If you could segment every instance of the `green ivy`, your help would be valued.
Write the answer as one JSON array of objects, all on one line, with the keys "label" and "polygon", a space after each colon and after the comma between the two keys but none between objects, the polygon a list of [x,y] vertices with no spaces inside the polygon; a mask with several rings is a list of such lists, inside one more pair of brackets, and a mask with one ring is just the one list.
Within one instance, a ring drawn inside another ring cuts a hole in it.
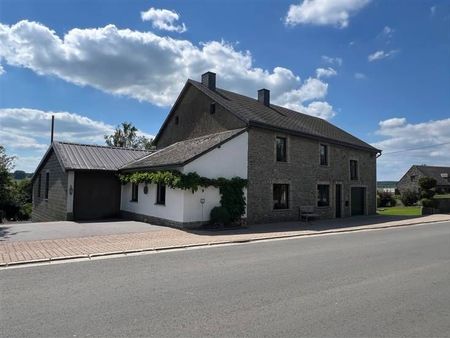
[{"label": "green ivy", "polygon": [[205,188],[211,186],[219,188],[221,196],[221,206],[227,209],[233,221],[237,220],[244,214],[246,203],[243,188],[247,186],[247,180],[239,177],[234,177],[230,179],[222,178],[212,179],[200,176],[195,172],[191,172],[186,174],[173,170],[172,171],[138,172],[123,174],[119,174],[119,178],[122,184],[131,183],[164,184],[169,187],[174,189],[191,190],[193,194],[201,187]]}]

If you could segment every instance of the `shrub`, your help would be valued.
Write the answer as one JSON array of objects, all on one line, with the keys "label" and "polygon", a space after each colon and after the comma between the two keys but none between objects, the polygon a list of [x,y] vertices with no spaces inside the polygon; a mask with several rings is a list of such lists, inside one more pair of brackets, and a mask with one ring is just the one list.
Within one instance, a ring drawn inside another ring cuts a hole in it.
[{"label": "shrub", "polygon": [[432,199],[436,193],[434,190],[422,190],[420,194],[420,197],[423,199]]},{"label": "shrub", "polygon": [[411,206],[418,202],[418,193],[414,191],[410,190],[405,190],[401,195],[401,200],[404,206]]},{"label": "shrub", "polygon": [[211,222],[215,224],[221,224],[226,225],[230,223],[231,222],[231,218],[230,214],[226,208],[217,206],[212,209],[210,214]]},{"label": "shrub", "polygon": [[436,179],[435,179],[431,177],[423,177],[419,179],[419,185],[422,190],[430,190],[436,187],[437,182]]},{"label": "shrub", "polygon": [[397,202],[392,193],[388,192],[378,192],[377,200],[378,202],[379,207],[391,207],[395,206]]},{"label": "shrub", "polygon": [[428,208],[436,208],[437,206],[437,201],[434,199],[429,199],[425,198],[421,200],[421,202],[422,206]]}]

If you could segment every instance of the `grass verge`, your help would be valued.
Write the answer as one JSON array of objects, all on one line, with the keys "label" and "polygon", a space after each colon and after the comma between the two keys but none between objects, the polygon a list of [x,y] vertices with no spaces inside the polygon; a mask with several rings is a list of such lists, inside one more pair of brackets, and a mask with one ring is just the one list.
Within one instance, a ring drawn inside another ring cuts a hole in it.
[{"label": "grass verge", "polygon": [[405,207],[402,206],[398,207],[391,207],[381,208],[376,211],[381,215],[398,216],[421,216],[421,207],[419,206],[415,206]]}]

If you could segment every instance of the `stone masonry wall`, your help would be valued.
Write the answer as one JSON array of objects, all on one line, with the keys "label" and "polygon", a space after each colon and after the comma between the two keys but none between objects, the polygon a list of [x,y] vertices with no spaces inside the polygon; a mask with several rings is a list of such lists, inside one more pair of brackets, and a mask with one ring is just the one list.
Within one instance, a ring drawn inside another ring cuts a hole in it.
[{"label": "stone masonry wall", "polygon": [[[53,150],[46,162],[37,175],[33,183],[33,194],[32,192],[33,202],[32,221],[55,221],[66,220],[67,216],[67,175],[60,165]],[[45,198],[45,186],[46,174],[47,170],[50,174],[48,201]],[[41,176],[41,193],[39,198],[38,196],[38,189],[39,173]]]},{"label": "stone masonry wall", "polygon": [[[350,190],[352,186],[366,187],[366,214],[376,214],[376,156],[367,152],[331,144],[328,144],[329,157],[328,166],[320,166],[319,161],[319,146],[321,142],[317,141],[258,128],[251,128],[249,132],[248,197],[248,220],[249,224],[293,220],[298,220],[300,206],[314,206],[316,213],[320,214],[322,218],[335,218],[335,183],[342,183],[342,217],[351,216],[351,209]],[[289,210],[273,210],[273,183],[282,183],[289,184]],[[330,184],[330,207],[317,207],[317,183]],[[276,152],[275,143],[276,136],[287,137],[287,162],[276,162],[275,156]],[[350,159],[358,159],[359,169],[359,180],[350,180]]]},{"label": "stone masonry wall", "polygon": [[[247,125],[216,103],[216,112],[210,115],[210,105],[213,101],[195,87],[190,86],[168,122],[157,143],[157,148],[162,148],[179,141],[193,138],[214,133],[234,129],[243,128]],[[176,124],[176,117],[178,117],[178,124]]]},{"label": "stone masonry wall", "polygon": [[422,172],[415,166],[412,166],[405,174],[400,180],[397,184],[397,188],[401,194],[407,190],[409,190],[417,192],[419,191],[419,185],[418,183],[420,178],[424,176]]}]

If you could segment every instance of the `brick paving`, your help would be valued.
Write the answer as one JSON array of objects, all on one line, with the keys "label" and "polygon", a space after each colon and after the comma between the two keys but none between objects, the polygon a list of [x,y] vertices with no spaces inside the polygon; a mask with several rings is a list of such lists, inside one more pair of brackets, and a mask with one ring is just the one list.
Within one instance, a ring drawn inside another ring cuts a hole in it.
[{"label": "brick paving", "polygon": [[334,232],[340,232],[401,226],[441,221],[450,221],[450,215],[439,214],[415,218],[398,220],[376,216],[362,218],[335,220],[323,220],[310,223],[304,223],[294,222],[254,226],[243,229],[220,231],[186,231],[169,228],[149,232],[95,236],[75,238],[30,241],[0,242],[0,266],[37,261],[43,261],[93,256],[105,254],[121,253],[145,250],[159,250],[177,247],[204,245],[211,245],[223,243],[307,235]]}]

